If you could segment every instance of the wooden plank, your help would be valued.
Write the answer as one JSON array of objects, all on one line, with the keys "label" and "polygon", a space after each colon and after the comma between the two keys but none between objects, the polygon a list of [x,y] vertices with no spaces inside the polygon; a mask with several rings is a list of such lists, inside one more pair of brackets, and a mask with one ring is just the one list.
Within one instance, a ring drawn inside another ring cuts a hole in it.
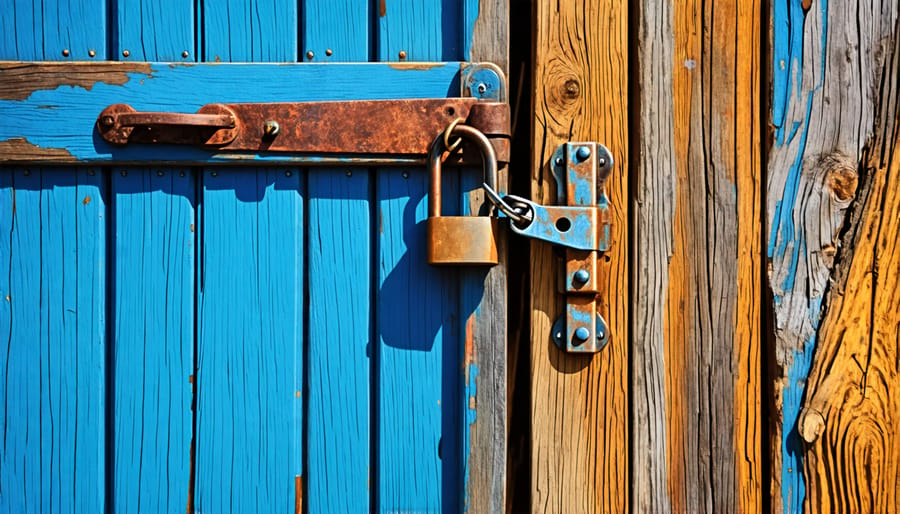
[{"label": "wooden plank", "polygon": [[[305,271],[305,188],[299,168],[249,168],[229,169],[204,168],[202,180],[200,331],[198,342],[198,391],[196,431],[195,506],[197,511],[290,512],[298,502],[297,477],[303,477],[304,414],[302,396],[305,368],[303,351]],[[296,61],[297,38],[297,2],[239,2],[211,0],[203,4],[204,48],[206,61]],[[254,101],[262,101],[257,89]]]},{"label": "wooden plank", "polygon": [[[874,102],[877,110],[870,148],[863,151],[861,161],[864,171],[856,195],[857,203],[848,222],[849,228],[842,238],[832,287],[829,292],[798,425],[800,434],[808,445],[804,457],[804,475],[808,493],[803,507],[805,512],[895,512],[900,510],[900,443],[895,427],[900,420],[900,377],[897,364],[900,359],[900,251],[897,247],[900,236],[900,112],[900,37],[895,26],[892,37],[878,46],[885,51],[883,61],[868,59],[868,66],[875,68],[879,86]],[[833,176],[828,183],[833,202],[842,202],[852,197],[857,184],[854,177]]]},{"label": "wooden plank", "polygon": [[[460,312],[471,313],[460,328],[463,332],[462,401],[463,438],[462,445],[462,507],[465,512],[501,513],[506,511],[507,423],[507,333],[508,315],[507,292],[507,259],[506,234],[502,233],[498,242],[500,265],[486,270],[460,269]],[[508,76],[509,30],[509,0],[462,0],[462,60],[473,62],[493,62]],[[486,199],[481,188],[483,173],[480,168],[462,173],[460,181],[463,213],[481,213]],[[501,171],[500,191],[506,190],[509,175],[504,167]]]},{"label": "wooden plank", "polygon": [[191,449],[193,434],[194,314],[195,282],[195,177],[188,168],[116,168],[111,171],[115,243],[114,261],[115,275],[114,284],[108,295],[114,302],[115,349],[112,362],[113,392],[113,483],[115,487],[112,506],[119,511],[180,511],[187,505],[191,483]]},{"label": "wooden plank", "polygon": [[309,308],[308,370],[307,503],[310,512],[361,512],[370,510],[370,416],[372,340],[371,299],[372,229],[369,174],[367,170],[324,170],[308,170],[309,222],[308,252]]},{"label": "wooden plank", "polygon": [[616,163],[609,185],[612,209],[612,249],[609,262],[608,293],[600,298],[602,314],[611,326],[612,342],[599,354],[592,357],[569,355],[559,351],[550,338],[550,327],[563,309],[556,285],[558,265],[551,246],[533,242],[531,254],[531,404],[532,432],[531,499],[533,512],[623,512],[629,504],[628,365],[631,330],[628,325],[629,304],[628,247],[628,94],[628,7],[625,3],[600,0],[559,2],[543,0],[536,3],[534,38],[533,142],[532,199],[546,204],[554,200],[556,187],[548,166],[552,152],[564,141],[598,141],[610,147]]},{"label": "wooden plank", "polygon": [[711,5],[687,0],[660,7],[657,2],[645,2],[638,13],[641,28],[638,34],[640,163],[636,166],[637,194],[633,206],[637,222],[634,237],[635,264],[634,345],[632,385],[633,488],[632,509],[639,512],[759,512],[762,494],[760,439],[760,382],[761,220],[760,69],[747,63],[759,62],[760,3],[725,1]]},{"label": "wooden plank", "polygon": [[103,60],[107,55],[107,2],[103,0],[55,0],[44,2],[34,2],[30,0],[11,0],[3,4],[3,15],[0,19],[0,60],[45,61],[65,60],[78,61]]},{"label": "wooden plank", "polygon": [[[114,493],[109,496],[110,508],[119,511],[179,511],[190,507],[192,487],[193,401],[196,269],[196,191],[194,174],[188,168],[116,168],[109,170],[115,240],[113,259],[115,276],[107,295],[116,302],[110,322],[114,324],[115,350],[111,353],[112,379],[112,478]],[[144,2],[140,0],[126,0],[116,4],[116,29],[110,57],[121,60],[185,60],[180,53],[190,48],[187,60],[193,60],[194,36],[194,5],[182,2]]]},{"label": "wooden plank", "polygon": [[767,255],[770,260],[768,278],[774,298],[775,339],[773,352],[774,426],[772,446],[773,508],[787,512],[801,512],[808,491],[804,477],[803,446],[797,425],[804,388],[819,335],[819,324],[824,296],[835,267],[841,232],[846,228],[846,210],[853,200],[862,148],[873,137],[885,68],[897,31],[898,5],[892,0],[875,3],[805,4],[802,9],[796,2],[779,1],[772,4],[773,36],[771,49],[773,145],[769,153],[767,176]]},{"label": "wooden plank", "polygon": [[200,228],[201,262],[197,372],[195,507],[197,511],[288,512],[295,503],[295,476],[302,475],[302,399],[303,275],[303,193],[299,172],[277,168],[221,170],[204,169]]},{"label": "wooden plank", "polygon": [[[309,316],[307,372],[307,437],[306,504],[309,512],[370,512],[370,499],[373,494],[372,432],[373,366],[373,255],[372,192],[374,188],[368,169],[354,168],[308,169],[309,233],[307,240],[309,295]],[[303,5],[302,50],[313,53],[307,60],[332,62],[368,60],[370,42],[368,30],[369,6],[364,3],[305,1]]]},{"label": "wooden plank", "polygon": [[195,3],[173,0],[117,0],[115,3],[116,29],[113,33],[115,38],[109,57],[114,60],[136,61],[192,62],[196,59],[194,30],[196,25],[195,16]]},{"label": "wooden plank", "polygon": [[[185,147],[142,145],[117,147],[97,139],[94,126],[99,112],[112,103],[127,103],[139,110],[154,111],[196,112],[203,104],[221,102],[271,102],[443,97],[458,89],[459,62],[426,65],[340,64],[268,64],[190,65],[159,63],[108,63],[83,66],[74,74],[70,64],[36,64],[0,63],[0,116],[5,120],[0,126],[0,162],[12,161],[154,163],[207,163],[242,164],[248,161],[271,164],[296,162],[321,163],[323,156],[306,157],[228,153],[223,154]],[[398,89],[398,83],[410,86]],[[350,159],[346,163],[363,164]]]},{"label": "wooden plank", "polygon": [[5,400],[2,436],[5,444],[0,471],[0,509],[11,512],[99,512],[104,504],[105,429],[105,221],[106,211],[102,176],[94,169],[26,169],[3,169],[14,198],[3,212],[3,224],[9,231],[9,286],[10,337],[0,356],[3,363],[0,394]]},{"label": "wooden plank", "polygon": [[[459,511],[459,493],[460,419],[458,406],[460,385],[459,304],[458,275],[454,269],[432,267],[424,259],[427,179],[420,170],[380,169],[377,174],[376,193],[378,204],[378,292],[375,303],[377,340],[378,439],[377,508],[383,511]],[[442,181],[442,194],[449,198],[458,198],[458,179],[448,173]],[[451,203],[443,206],[448,215],[458,212],[458,206]]]},{"label": "wooden plank", "polygon": [[[0,462],[0,512],[100,512],[104,508],[106,485],[104,478],[106,405],[105,393],[106,311],[106,193],[101,173],[92,168],[29,168],[2,168],[4,194],[12,202],[1,204],[0,221],[9,243],[0,259],[9,278],[5,298],[9,323],[1,332],[9,332],[0,352],[0,397],[4,398],[0,434],[4,448]],[[104,58],[106,53],[105,24],[105,2],[94,0],[83,2],[48,2],[36,6],[20,1],[6,7],[0,23],[0,59],[39,60]]]},{"label": "wooden plank", "polygon": [[466,0],[432,0],[428,2],[417,0],[378,0],[378,22],[376,27],[377,61],[403,62],[454,61],[459,59],[462,36],[460,20],[461,2]]}]

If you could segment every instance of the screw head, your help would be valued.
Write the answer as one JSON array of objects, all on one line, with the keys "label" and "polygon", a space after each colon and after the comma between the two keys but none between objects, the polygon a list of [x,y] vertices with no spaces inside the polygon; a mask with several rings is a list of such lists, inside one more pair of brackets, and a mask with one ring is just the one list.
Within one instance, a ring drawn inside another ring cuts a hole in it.
[{"label": "screw head", "polygon": [[579,342],[583,342],[587,340],[590,336],[590,332],[587,327],[581,326],[575,330],[573,335],[575,340]]},{"label": "screw head", "polygon": [[123,50],[122,53],[123,56],[127,58],[128,57],[130,56],[130,51],[128,50]]},{"label": "screw head", "polygon": [[583,269],[579,269],[574,273],[573,278],[576,283],[583,284],[587,282],[590,278],[590,275],[588,271]]},{"label": "screw head", "polygon": [[591,152],[590,148],[585,146],[586,147],[579,147],[576,151],[576,156],[579,161],[584,161],[591,157]]},{"label": "screw head", "polygon": [[270,138],[276,136],[280,131],[280,127],[277,121],[273,120],[267,120],[264,125],[264,132],[265,136],[270,137]]}]

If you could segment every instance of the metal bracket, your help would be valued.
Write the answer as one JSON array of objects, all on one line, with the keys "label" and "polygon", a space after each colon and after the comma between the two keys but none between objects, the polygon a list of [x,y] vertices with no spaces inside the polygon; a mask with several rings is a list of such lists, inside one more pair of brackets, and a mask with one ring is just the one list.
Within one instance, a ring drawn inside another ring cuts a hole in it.
[{"label": "metal bracket", "polygon": [[604,146],[591,142],[562,144],[551,159],[552,173],[557,183],[557,197],[566,206],[544,206],[520,197],[508,196],[503,198],[511,212],[524,219],[524,223],[511,223],[512,230],[524,236],[549,242],[566,248],[564,264],[561,268],[560,292],[566,295],[566,312],[554,325],[552,337],[559,347],[573,353],[597,353],[606,345],[610,337],[608,326],[600,313],[599,307],[607,288],[608,258],[600,255],[610,249],[610,205],[605,186],[613,164],[612,154]]}]

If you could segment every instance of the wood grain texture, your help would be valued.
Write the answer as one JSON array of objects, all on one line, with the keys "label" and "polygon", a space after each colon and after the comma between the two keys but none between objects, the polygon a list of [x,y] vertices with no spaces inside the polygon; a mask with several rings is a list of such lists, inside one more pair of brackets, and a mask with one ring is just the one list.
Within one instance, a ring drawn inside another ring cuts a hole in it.
[{"label": "wood grain texture", "polygon": [[818,329],[824,295],[835,268],[835,254],[842,249],[839,235],[846,227],[846,212],[854,197],[862,149],[873,136],[885,63],[897,33],[898,5],[895,0],[877,2],[811,3],[782,0],[773,3],[772,76],[772,114],[773,142],[767,165],[767,189],[768,279],[774,298],[775,345],[772,357],[777,369],[773,370],[774,395],[773,474],[772,492],[774,509],[800,513],[807,494],[803,473],[803,447],[797,423],[806,380],[819,335],[831,337]]},{"label": "wood grain texture", "polygon": [[559,263],[550,246],[533,242],[531,254],[531,325],[532,511],[567,513],[624,511],[629,505],[628,363],[631,341],[628,320],[628,222],[628,112],[627,89],[628,65],[628,3],[599,0],[581,1],[536,1],[535,24],[532,198],[541,203],[553,202],[556,189],[548,166],[550,157],[558,145],[567,141],[597,141],[606,145],[614,154],[615,166],[608,184],[612,210],[612,240],[607,293],[600,298],[600,309],[611,328],[611,343],[594,357],[569,355],[558,350],[550,338],[550,327],[563,310],[556,283]]},{"label": "wood grain texture", "polygon": [[[862,178],[847,232],[843,235],[833,284],[829,292],[798,426],[800,434],[807,444],[804,456],[804,474],[808,492],[804,505],[805,512],[900,512],[900,442],[896,428],[900,422],[900,288],[900,108],[900,34],[895,30],[891,39],[882,42],[884,68],[874,88],[877,92],[873,138],[863,152],[861,160]],[[831,188],[832,195],[839,197],[854,190],[854,182],[834,181]]]},{"label": "wood grain texture", "polygon": [[[497,241],[501,264],[486,270],[460,270],[460,310],[464,313],[473,311],[463,326],[463,390],[462,403],[464,440],[461,445],[463,467],[463,508],[465,512],[498,514],[506,510],[507,429],[507,339],[508,325],[506,232]],[[473,62],[490,62],[498,65],[508,78],[509,44],[509,0],[463,0],[462,5],[462,60]],[[480,186],[483,180],[482,170],[478,169],[461,174],[462,212],[482,213],[486,199]],[[501,169],[499,189],[505,192],[508,180],[507,169]]]},{"label": "wood grain texture", "polygon": [[65,60],[80,61],[103,60],[107,54],[107,2],[103,0],[54,0],[42,2],[35,2],[28,0],[10,0],[3,3],[3,15],[0,19],[0,60],[46,61]]},{"label": "wood grain texture", "polygon": [[[664,478],[672,512],[759,512],[762,507],[760,432],[761,175],[760,86],[760,2],[724,1],[711,4],[687,0],[673,3],[670,28],[665,15],[648,14],[641,18],[656,24],[642,29],[639,44],[647,51],[639,56],[642,83],[641,140],[646,149],[639,167],[636,246],[638,270],[634,278],[640,304],[635,305],[636,325],[653,329],[640,339],[650,362],[636,365],[635,381],[642,369],[654,374],[645,387],[658,388],[659,356],[664,358],[665,409],[660,412],[657,393],[646,392],[649,424],[638,418],[632,426],[634,435],[662,425],[665,432],[664,454],[658,445],[635,456],[634,469],[653,469],[664,461],[667,469],[652,473],[639,508],[662,509],[666,501],[659,496],[658,481]],[[673,119],[671,139],[659,133],[668,130],[668,119]],[[633,402],[643,402],[644,394],[635,395]],[[662,75],[671,73],[671,84]],[[671,151],[660,147],[672,143]],[[648,438],[655,440],[654,428]]]},{"label": "wood grain texture", "polygon": [[115,38],[109,57],[114,60],[131,61],[147,61],[192,62],[196,60],[195,44],[195,3],[175,0],[117,0],[110,5],[114,5],[117,29],[113,33]]}]

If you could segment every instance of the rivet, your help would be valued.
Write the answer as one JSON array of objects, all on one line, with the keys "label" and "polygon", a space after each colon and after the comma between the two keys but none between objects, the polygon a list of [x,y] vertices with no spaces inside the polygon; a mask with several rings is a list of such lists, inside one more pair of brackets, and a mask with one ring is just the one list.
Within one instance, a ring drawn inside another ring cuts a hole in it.
[{"label": "rivet", "polygon": [[157,175],[161,177],[164,176],[164,172],[162,170],[158,170],[157,173]]},{"label": "rivet", "polygon": [[487,86],[483,83],[479,83],[477,86],[477,90],[479,94],[483,94],[486,92],[487,88]]},{"label": "rivet", "polygon": [[591,157],[591,151],[589,147],[584,146],[580,147],[576,150],[576,156],[580,161],[584,161]]},{"label": "rivet", "polygon": [[63,49],[62,51],[62,55],[66,57],[68,57],[70,55],[70,51],[67,49]]},{"label": "rivet", "polygon": [[311,51],[307,51],[306,56],[309,60],[313,59],[314,55],[313,51],[309,50]]},{"label": "rivet", "polygon": [[582,342],[586,341],[590,337],[590,332],[587,327],[581,326],[575,330],[573,335],[575,340]]},{"label": "rivet", "polygon": [[352,171],[348,170],[349,171],[345,171],[347,172],[345,173],[347,177],[351,177],[352,175]]},{"label": "rivet", "polygon": [[120,174],[122,177],[126,177],[128,174],[126,170],[122,170],[121,169]]},{"label": "rivet", "polygon": [[561,157],[557,157],[554,162],[556,166],[561,167],[564,165],[564,159]]},{"label": "rivet", "polygon": [[270,138],[277,136],[280,130],[280,127],[277,121],[273,120],[267,120],[264,125],[264,135]]},{"label": "rivet", "polygon": [[598,167],[602,167],[606,166],[607,162],[605,158],[598,158],[597,163]]},{"label": "rivet", "polygon": [[182,56],[183,58],[187,58],[189,56],[189,52],[186,50],[182,52]]},{"label": "rivet", "polygon": [[402,50],[398,53],[400,59],[404,59],[408,56],[407,55],[406,51]]},{"label": "rivet", "polygon": [[96,53],[92,48],[91,50],[89,50],[88,54],[91,58],[95,57]]},{"label": "rivet", "polygon": [[127,58],[128,57],[130,56],[130,51],[128,50],[123,50],[122,55]]},{"label": "rivet", "polygon": [[214,171],[209,174],[213,177],[216,177],[217,176],[217,172]]},{"label": "rivet", "polygon": [[573,278],[576,282],[582,284],[586,283],[590,279],[590,275],[588,271],[583,269],[579,269],[574,273]]},{"label": "rivet", "polygon": [[402,172],[402,177],[405,179],[409,177],[409,173],[407,171],[403,171],[405,172]]},{"label": "rivet", "polygon": [[290,171],[286,171],[285,174],[286,177],[290,177],[292,176],[292,172]]},{"label": "rivet", "polygon": [[328,48],[325,52],[326,56],[331,56],[333,53],[332,49]]}]

